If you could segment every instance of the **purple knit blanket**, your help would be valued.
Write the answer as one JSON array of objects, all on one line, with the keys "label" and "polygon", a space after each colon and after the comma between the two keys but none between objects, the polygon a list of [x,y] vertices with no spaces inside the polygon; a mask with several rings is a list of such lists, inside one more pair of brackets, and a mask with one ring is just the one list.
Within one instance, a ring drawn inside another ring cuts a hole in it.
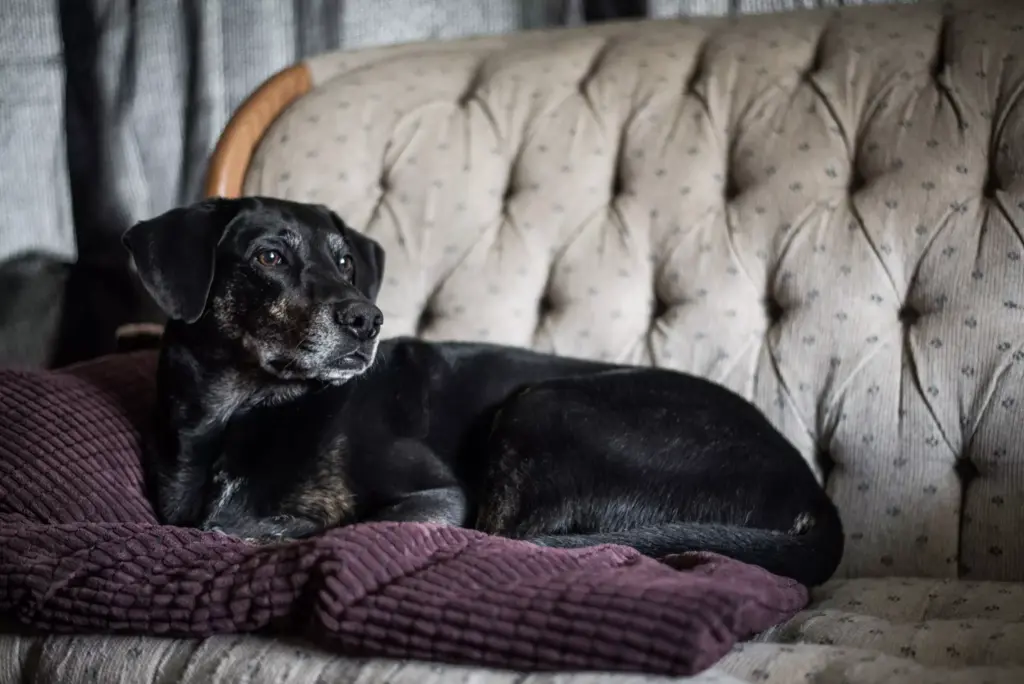
[{"label": "purple knit blanket", "polygon": [[140,431],[152,404],[155,355],[146,352],[110,357],[59,372],[0,371],[0,616],[31,629],[59,632],[121,633],[197,637],[221,633],[257,632],[292,636],[347,655],[410,658],[524,670],[608,670],[688,676],[710,666],[735,643],[790,617],[805,605],[808,592],[801,586],[760,569],[708,554],[687,554],[658,562],[613,545],[572,551],[539,548],[462,529],[410,524],[356,525],[301,542],[259,547],[218,535],[158,524],[143,491],[139,459]]}]

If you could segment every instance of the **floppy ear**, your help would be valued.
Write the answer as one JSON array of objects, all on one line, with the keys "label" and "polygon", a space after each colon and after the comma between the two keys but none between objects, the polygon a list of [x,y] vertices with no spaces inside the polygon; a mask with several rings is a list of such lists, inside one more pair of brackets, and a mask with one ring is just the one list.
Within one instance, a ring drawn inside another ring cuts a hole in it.
[{"label": "floppy ear", "polygon": [[379,243],[349,227],[337,214],[329,210],[330,216],[349,244],[358,259],[355,268],[355,286],[372,301],[376,301],[383,279],[385,264],[385,252]]},{"label": "floppy ear", "polygon": [[238,212],[238,201],[213,197],[186,207],[173,209],[152,219],[137,223],[126,231],[122,237],[122,243],[133,257],[139,277],[146,289],[163,311],[171,318],[193,323],[199,319],[203,313],[213,280],[216,248],[228,225]]}]

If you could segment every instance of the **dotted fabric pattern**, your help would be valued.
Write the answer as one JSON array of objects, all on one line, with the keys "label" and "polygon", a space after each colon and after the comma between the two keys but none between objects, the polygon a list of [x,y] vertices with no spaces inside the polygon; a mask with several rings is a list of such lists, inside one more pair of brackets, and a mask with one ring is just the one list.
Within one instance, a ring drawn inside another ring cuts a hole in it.
[{"label": "dotted fabric pattern", "polygon": [[[870,578],[833,581],[812,591],[812,605],[787,622],[737,645],[711,668],[685,680],[686,684],[881,684],[1019,684],[1024,681],[1024,584],[940,579]],[[415,660],[351,659],[320,648],[296,648],[292,642],[259,636],[216,636],[201,640],[94,635],[0,637],[0,676],[4,662],[24,662],[23,670],[11,669],[9,681],[56,682],[122,682],[134,684],[215,684],[241,682],[253,684],[307,684],[311,682],[386,682],[396,684],[649,684],[666,680],[640,675],[580,672],[525,674],[508,670],[430,664]],[[27,655],[43,653],[38,660]]]},{"label": "dotted fabric pattern", "polygon": [[1024,39],[1024,3],[1002,0],[971,0],[740,17],[734,20],[649,21],[323,55],[308,62],[316,87],[280,116],[263,139],[247,171],[244,192],[325,203],[384,245],[388,256],[382,299],[385,334],[496,341],[571,355],[675,368],[712,378],[754,401],[818,471],[843,515],[849,542],[838,577],[917,576],[1024,581],[1024,430]]},{"label": "dotted fabric pattern", "polygon": [[620,546],[574,551],[547,549],[455,528],[407,524],[358,525],[335,530],[315,539],[261,548],[223,536],[158,524],[143,491],[138,442],[153,401],[155,354],[143,352],[100,359],[62,372],[0,372],[0,617],[43,632],[103,632],[185,637],[256,631],[295,636],[346,655],[409,658],[520,669],[627,670],[683,676],[708,668],[738,641],[794,616],[807,602],[807,590],[793,582],[717,556],[694,554],[655,562]]},{"label": "dotted fabric pattern", "polygon": [[1024,655],[1020,647],[1024,633],[1024,586],[1019,583],[979,582],[945,579],[895,578],[833,581],[813,592],[813,605],[788,622],[759,635],[754,641],[738,645],[716,667],[751,683],[782,684],[805,681],[826,684],[867,684],[875,682],[898,684],[1015,684],[1024,681]]}]

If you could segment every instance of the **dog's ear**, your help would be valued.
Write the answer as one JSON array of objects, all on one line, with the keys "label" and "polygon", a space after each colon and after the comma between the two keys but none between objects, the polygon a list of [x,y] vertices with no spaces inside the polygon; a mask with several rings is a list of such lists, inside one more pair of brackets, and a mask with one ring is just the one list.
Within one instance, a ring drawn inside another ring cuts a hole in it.
[{"label": "dog's ear", "polygon": [[216,249],[228,225],[238,213],[239,201],[213,197],[183,208],[176,208],[154,218],[137,223],[126,231],[122,237],[122,243],[132,256],[139,276],[145,288],[164,312],[171,318],[193,323],[202,316],[213,281]]},{"label": "dog's ear", "polygon": [[355,266],[355,285],[370,301],[375,301],[382,285],[385,265],[385,253],[381,245],[374,240],[356,231],[350,227],[333,211],[328,210],[333,221],[345,238],[357,258]]}]

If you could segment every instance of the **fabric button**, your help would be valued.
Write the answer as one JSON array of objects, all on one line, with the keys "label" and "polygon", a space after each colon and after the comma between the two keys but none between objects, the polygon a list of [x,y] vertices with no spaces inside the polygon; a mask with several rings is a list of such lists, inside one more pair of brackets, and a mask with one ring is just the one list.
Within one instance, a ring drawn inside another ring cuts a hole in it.
[{"label": "fabric button", "polygon": [[424,331],[432,327],[436,320],[436,314],[431,307],[427,306],[421,312],[416,325],[417,334],[420,334]]},{"label": "fabric button", "polygon": [[732,202],[742,194],[742,191],[732,174],[725,174],[725,180],[723,190],[723,195],[726,203]]},{"label": "fabric button", "polygon": [[767,297],[764,304],[769,325],[776,325],[781,321],[784,315],[784,310],[781,304],[774,297]]},{"label": "fabric button", "polygon": [[826,448],[820,448],[816,451],[815,460],[822,477],[822,482],[827,483],[831,474],[834,470],[837,464],[830,450]]},{"label": "fabric button", "polygon": [[545,294],[538,302],[538,314],[541,319],[551,314],[555,309],[555,305],[553,300],[549,294]]},{"label": "fabric button", "polygon": [[904,326],[909,327],[914,325],[918,322],[922,315],[921,311],[912,305],[910,304],[905,304],[898,310],[898,319]]},{"label": "fabric button", "polygon": [[655,296],[653,301],[652,314],[652,320],[657,321],[667,314],[671,307],[662,297]]},{"label": "fabric button", "polygon": [[976,464],[971,460],[969,456],[964,455],[957,459],[955,464],[954,469],[963,489],[968,488],[975,479],[979,476],[980,472]]},{"label": "fabric button", "polygon": [[857,169],[855,164],[849,175],[849,183],[848,192],[850,195],[854,195],[863,190],[867,182],[862,173]]}]

